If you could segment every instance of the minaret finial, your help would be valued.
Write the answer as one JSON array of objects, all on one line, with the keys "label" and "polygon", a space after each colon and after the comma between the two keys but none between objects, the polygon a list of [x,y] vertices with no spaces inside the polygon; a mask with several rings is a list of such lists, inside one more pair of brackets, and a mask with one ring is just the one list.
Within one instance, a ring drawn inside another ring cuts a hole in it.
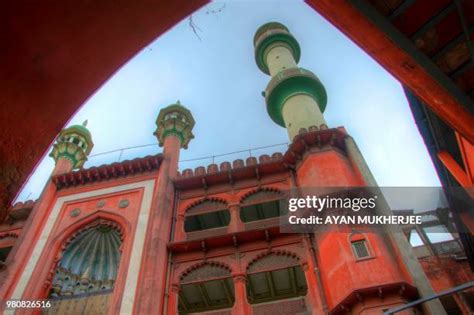
[{"label": "minaret finial", "polygon": [[88,122],[87,118],[82,124],[82,126],[86,127],[88,123]]}]

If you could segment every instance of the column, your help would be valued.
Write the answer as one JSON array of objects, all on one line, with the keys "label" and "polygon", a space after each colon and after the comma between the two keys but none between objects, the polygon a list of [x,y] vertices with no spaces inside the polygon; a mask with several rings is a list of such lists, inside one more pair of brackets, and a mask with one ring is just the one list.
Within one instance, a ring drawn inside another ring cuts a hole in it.
[{"label": "column", "polygon": [[175,225],[175,232],[174,241],[178,241],[177,242],[186,240],[186,233],[184,229],[185,215],[183,214],[177,214]]},{"label": "column", "polygon": [[63,174],[71,172],[74,168],[74,166],[73,162],[69,159],[63,158],[59,158],[56,163],[55,167],[52,173],[52,176]]},{"label": "column", "polygon": [[246,285],[247,281],[246,276],[243,272],[238,274],[234,274],[233,277],[235,297],[235,301],[234,306],[232,310],[232,314],[235,315],[248,314],[252,314],[252,308],[247,300],[246,289]]},{"label": "column", "polygon": [[238,203],[234,203],[229,205],[229,210],[231,218],[230,221],[228,230],[230,233],[234,233],[242,231],[245,229],[245,224],[241,221],[240,216],[240,207]]},{"label": "column", "polygon": [[168,299],[168,307],[166,313],[166,314],[173,315],[178,313],[178,304],[180,288],[179,284],[172,284]]}]

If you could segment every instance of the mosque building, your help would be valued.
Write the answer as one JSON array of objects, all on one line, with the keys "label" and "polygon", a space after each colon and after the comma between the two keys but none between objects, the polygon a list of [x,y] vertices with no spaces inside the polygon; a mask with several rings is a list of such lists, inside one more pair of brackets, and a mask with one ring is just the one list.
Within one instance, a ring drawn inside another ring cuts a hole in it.
[{"label": "mosque building", "polygon": [[[280,218],[288,210],[285,204],[288,192],[309,187],[360,187],[377,185],[355,141],[343,127],[329,126],[323,115],[327,101],[326,89],[313,72],[298,66],[301,55],[300,46],[286,26],[273,21],[260,27],[254,37],[255,59],[259,69],[271,77],[264,93],[269,118],[288,131],[290,144],[286,152],[265,155],[178,171],[180,150],[192,145],[194,121],[192,113],[178,102],[160,109],[154,134],[163,150],[160,154],[89,168],[82,167],[95,146],[85,123],[66,128],[58,135],[50,155],[57,163],[38,201],[15,204],[0,227],[0,300],[23,301],[45,300],[51,307],[35,311],[47,314],[289,314],[380,314],[386,310],[469,281],[474,277],[456,239],[437,247],[429,242],[418,226],[424,245],[413,249],[404,233],[360,232],[283,233],[280,228]],[[470,314],[474,309],[474,292],[465,292],[425,303],[416,311],[428,314]],[[18,308],[16,314],[32,313],[32,308]],[[407,310],[399,314],[415,314],[415,310]],[[388,208],[381,213],[392,213]],[[6,307],[5,313],[14,312]]]}]

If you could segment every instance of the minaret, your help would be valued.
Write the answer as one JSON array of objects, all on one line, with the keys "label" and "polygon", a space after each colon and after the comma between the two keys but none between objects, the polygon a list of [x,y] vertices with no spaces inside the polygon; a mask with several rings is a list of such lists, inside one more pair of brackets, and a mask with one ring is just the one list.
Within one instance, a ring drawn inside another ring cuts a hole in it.
[{"label": "minaret", "polygon": [[[272,21],[260,27],[254,36],[255,56],[258,67],[264,72],[272,76],[264,94],[269,115],[278,124],[287,128],[291,142],[300,130],[315,131],[327,128],[323,115],[327,100],[326,92],[322,84],[313,73],[297,66],[300,56],[300,46],[284,25]],[[327,131],[344,138],[345,154],[340,154],[330,143],[323,151],[319,146],[302,157],[295,172],[300,187],[343,187],[378,186],[356,144],[343,128],[335,128]],[[367,233],[367,239],[386,253],[375,257],[372,268],[377,264],[386,272],[391,265],[392,271],[378,274],[378,282],[382,285],[393,283],[394,276],[414,284],[423,298],[435,294],[430,283],[402,231],[390,228],[383,233]],[[334,270],[339,269],[340,259],[336,265],[330,256],[322,254],[317,257],[320,272],[325,274],[326,281],[322,281],[321,301],[326,300],[325,296],[334,297],[340,293],[332,284],[336,281],[345,282],[342,278],[336,279]],[[321,237],[321,234],[307,234],[310,240],[314,239],[317,248],[332,248],[337,243],[340,251],[352,251],[348,246],[347,233],[331,232]],[[422,305],[428,314],[445,314],[439,300],[433,300]],[[393,215],[384,198],[379,198],[377,210],[378,215]],[[352,274],[363,274],[364,270],[357,264],[353,264],[351,268]],[[399,257],[404,266],[400,267],[389,257],[388,252]],[[375,285],[367,279],[360,279],[359,286],[368,287]],[[341,259],[346,259],[345,264],[350,265],[353,258],[348,255]],[[348,281],[343,286],[352,286]],[[405,271],[410,275],[405,279]],[[364,301],[366,308],[370,302]],[[319,309],[318,314],[326,311]],[[310,288],[310,293],[316,295]],[[398,303],[404,303],[401,299]]]},{"label": "minaret", "polygon": [[69,172],[77,168],[81,168],[84,164],[94,145],[92,139],[91,134],[87,128],[87,120],[81,125],[74,125],[62,130],[57,138],[50,155],[54,159],[56,163],[55,169],[53,171],[53,175],[56,175]]},{"label": "minaret", "polygon": [[187,149],[190,140],[194,138],[192,131],[195,124],[194,118],[189,110],[180,104],[179,100],[174,104],[172,104],[160,110],[158,117],[156,121],[157,128],[154,134],[157,138],[160,146],[164,148],[164,157],[170,159],[170,176],[174,176],[177,170],[180,148]]},{"label": "minaret", "polygon": [[258,66],[263,72],[272,76],[270,81],[264,93],[268,112],[273,121],[279,125],[287,128],[291,142],[301,129],[315,129],[328,128],[322,114],[326,106],[327,96],[324,87],[319,80],[311,71],[298,67],[300,56],[300,48],[298,43],[285,26],[276,22],[272,22],[263,25],[257,31],[254,37],[255,57]]},{"label": "minaret", "polygon": [[[29,256],[34,250],[38,242],[38,236],[46,224],[52,204],[57,201],[57,185],[50,179],[46,184],[32,211],[28,218],[29,222],[28,229],[22,230],[21,239],[21,246],[16,246],[9,256],[11,263],[9,270],[0,275],[0,300],[6,300],[14,294],[18,280]],[[55,160],[56,164],[51,176],[68,173],[74,169],[82,167],[91,151],[93,146],[91,134],[86,127],[87,120],[81,125],[74,125],[60,131],[52,150],[49,155]],[[72,293],[73,288],[67,288]],[[0,306],[0,313],[2,309]]]},{"label": "minaret", "polygon": [[159,145],[163,147],[163,158],[156,183],[154,199],[156,206],[151,210],[149,228],[146,238],[144,251],[146,255],[142,264],[147,267],[140,276],[144,282],[138,289],[137,296],[139,297],[133,312],[138,314],[161,313],[164,306],[164,298],[166,294],[166,283],[169,260],[167,245],[170,240],[170,234],[173,223],[174,200],[176,192],[174,187],[173,180],[177,175],[180,148],[186,149],[190,141],[194,136],[192,132],[195,122],[191,112],[178,101],[160,110],[156,123],[157,128],[154,134],[158,138]]}]

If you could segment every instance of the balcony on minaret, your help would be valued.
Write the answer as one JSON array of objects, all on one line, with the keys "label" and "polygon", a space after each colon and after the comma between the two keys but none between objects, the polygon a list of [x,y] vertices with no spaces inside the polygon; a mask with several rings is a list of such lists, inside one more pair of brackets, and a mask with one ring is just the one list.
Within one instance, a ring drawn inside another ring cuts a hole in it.
[{"label": "balcony on minaret", "polygon": [[327,95],[324,87],[315,74],[308,70],[298,67],[301,52],[299,44],[286,27],[278,22],[271,22],[260,27],[254,36],[255,56],[257,65],[262,71],[272,77],[264,93],[268,114],[275,123],[287,129],[291,142],[302,128],[307,129],[314,126],[318,128],[327,126],[323,115],[327,102]]},{"label": "balcony on minaret", "polygon": [[82,167],[87,160],[87,157],[90,153],[94,145],[93,143],[91,134],[87,128],[87,120],[81,125],[74,125],[64,129],[60,133],[54,145],[50,156],[55,160],[56,164],[53,175],[63,174]]},{"label": "balcony on minaret", "polygon": [[154,134],[157,138],[160,147],[163,147],[163,153],[165,160],[165,164],[169,163],[167,178],[173,178],[177,175],[180,150],[182,148],[187,149],[189,143],[194,137],[192,130],[195,124],[194,118],[188,109],[181,105],[179,99],[177,102],[161,109],[157,118],[156,123],[157,127]]},{"label": "balcony on minaret", "polygon": [[181,148],[186,149],[190,141],[194,136],[192,132],[195,122],[191,113],[188,109],[181,105],[180,101],[177,101],[176,103],[162,109],[156,121],[157,128],[154,134],[157,138],[160,146],[164,146],[165,140],[168,136],[173,136],[179,139]]}]

